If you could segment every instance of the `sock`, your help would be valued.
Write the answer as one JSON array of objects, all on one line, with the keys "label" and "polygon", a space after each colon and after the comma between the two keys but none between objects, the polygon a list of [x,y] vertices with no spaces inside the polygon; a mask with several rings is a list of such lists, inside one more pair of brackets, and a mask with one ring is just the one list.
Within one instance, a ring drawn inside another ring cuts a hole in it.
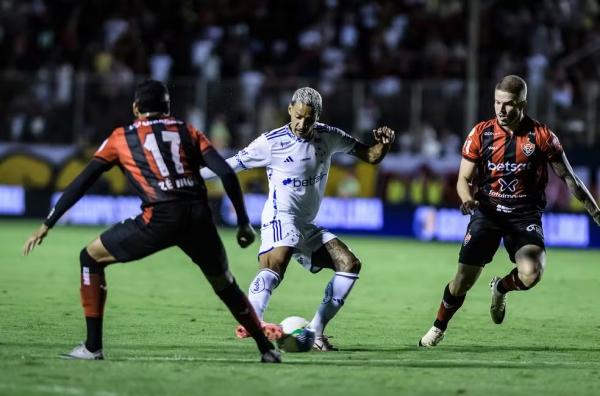
[{"label": "sock", "polygon": [[223,301],[237,321],[243,326],[254,339],[260,352],[264,353],[274,348],[273,344],[269,341],[263,333],[261,324],[252,306],[245,295],[240,289],[235,281],[223,289],[216,292],[219,297]]},{"label": "sock", "polygon": [[87,349],[92,352],[102,349],[102,327],[104,308],[107,296],[107,290],[104,269],[105,266],[98,263],[91,257],[85,247],[80,254],[81,277],[80,282],[80,292],[81,302],[86,320],[87,336],[85,344]]},{"label": "sock", "polygon": [[438,310],[437,316],[434,322],[434,326],[438,328],[443,331],[445,331],[447,327],[448,323],[453,316],[463,304],[465,299],[466,295],[462,296],[455,296],[451,294],[449,289],[449,285],[446,285],[444,292],[442,301]]},{"label": "sock", "polygon": [[261,269],[249,286],[248,298],[258,317],[262,322],[264,313],[268,305],[272,292],[278,285],[280,281],[280,276],[275,272],[269,269]]},{"label": "sock", "polygon": [[325,327],[330,320],[334,317],[344,304],[346,298],[350,292],[354,284],[358,278],[358,274],[345,272],[336,272],[326,287],[324,298],[315,315],[308,327],[315,331],[316,336],[322,335]]},{"label": "sock", "polygon": [[497,291],[500,293],[505,294],[510,291],[516,291],[514,290],[522,291],[530,289],[519,279],[518,274],[518,269],[514,268],[511,272],[504,277],[497,285]]}]

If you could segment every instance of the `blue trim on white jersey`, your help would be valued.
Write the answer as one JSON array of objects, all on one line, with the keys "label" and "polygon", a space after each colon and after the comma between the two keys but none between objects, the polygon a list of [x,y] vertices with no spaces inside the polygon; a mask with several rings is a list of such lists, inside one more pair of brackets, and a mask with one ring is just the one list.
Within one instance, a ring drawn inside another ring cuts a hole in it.
[{"label": "blue trim on white jersey", "polygon": [[265,137],[267,137],[267,138],[275,134],[283,131],[287,126],[287,124],[282,127],[272,130],[268,132],[264,133]]},{"label": "blue trim on white jersey", "polygon": [[277,134],[269,136],[268,138],[267,136],[267,140],[271,140],[276,138],[279,137],[288,135],[288,133],[287,132],[284,132]]},{"label": "blue trim on white jersey", "polygon": [[248,169],[244,164],[239,157],[239,154],[237,154],[236,153],[235,158],[238,163],[244,170],[248,170]]}]

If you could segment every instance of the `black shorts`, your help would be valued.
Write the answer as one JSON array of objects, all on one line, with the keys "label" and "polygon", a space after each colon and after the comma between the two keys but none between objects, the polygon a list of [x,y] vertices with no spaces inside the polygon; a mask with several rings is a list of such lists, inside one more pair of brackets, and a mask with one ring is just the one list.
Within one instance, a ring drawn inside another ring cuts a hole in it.
[{"label": "black shorts", "polygon": [[184,201],[182,202],[164,203],[145,208],[144,212],[134,218],[128,219],[116,224],[101,234],[100,238],[107,251],[120,262],[127,262],[140,259],[156,252],[172,246],[177,246],[190,257],[192,261],[198,265],[206,276],[217,276],[223,274],[228,268],[226,253],[215,226],[213,222],[211,212],[207,204],[200,201]]},{"label": "black shorts", "polygon": [[543,232],[540,213],[523,214],[515,215],[500,214],[477,211],[471,217],[459,255],[459,263],[477,266],[483,266],[492,261],[502,238],[511,261],[515,263],[515,253],[522,247],[530,244],[545,248]]}]

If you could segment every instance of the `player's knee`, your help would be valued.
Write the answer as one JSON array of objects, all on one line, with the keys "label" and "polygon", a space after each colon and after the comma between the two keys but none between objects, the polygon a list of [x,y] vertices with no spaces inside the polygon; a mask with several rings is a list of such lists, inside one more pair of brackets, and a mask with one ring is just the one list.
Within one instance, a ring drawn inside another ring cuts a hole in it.
[{"label": "player's knee", "polygon": [[341,262],[338,268],[338,271],[343,272],[345,272],[357,274],[360,272],[362,265],[359,259],[353,255],[351,254],[347,256]]},{"label": "player's knee", "polygon": [[87,268],[90,273],[101,273],[104,269],[105,265],[99,263],[91,256],[87,250],[87,248],[83,248],[80,253],[80,265],[82,269]]}]

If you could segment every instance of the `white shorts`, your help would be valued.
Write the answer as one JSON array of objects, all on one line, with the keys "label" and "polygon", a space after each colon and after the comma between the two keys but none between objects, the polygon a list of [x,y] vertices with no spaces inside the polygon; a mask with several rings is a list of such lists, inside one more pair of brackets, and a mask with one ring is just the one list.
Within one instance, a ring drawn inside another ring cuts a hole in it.
[{"label": "white shorts", "polygon": [[294,248],[294,252],[293,257],[306,269],[314,273],[319,272],[322,268],[317,265],[312,263],[312,254],[326,243],[338,237],[326,229],[311,223],[300,225],[290,220],[281,219],[283,220],[274,220],[267,224],[261,227],[261,245],[259,251],[259,256],[277,247],[285,246]]}]

